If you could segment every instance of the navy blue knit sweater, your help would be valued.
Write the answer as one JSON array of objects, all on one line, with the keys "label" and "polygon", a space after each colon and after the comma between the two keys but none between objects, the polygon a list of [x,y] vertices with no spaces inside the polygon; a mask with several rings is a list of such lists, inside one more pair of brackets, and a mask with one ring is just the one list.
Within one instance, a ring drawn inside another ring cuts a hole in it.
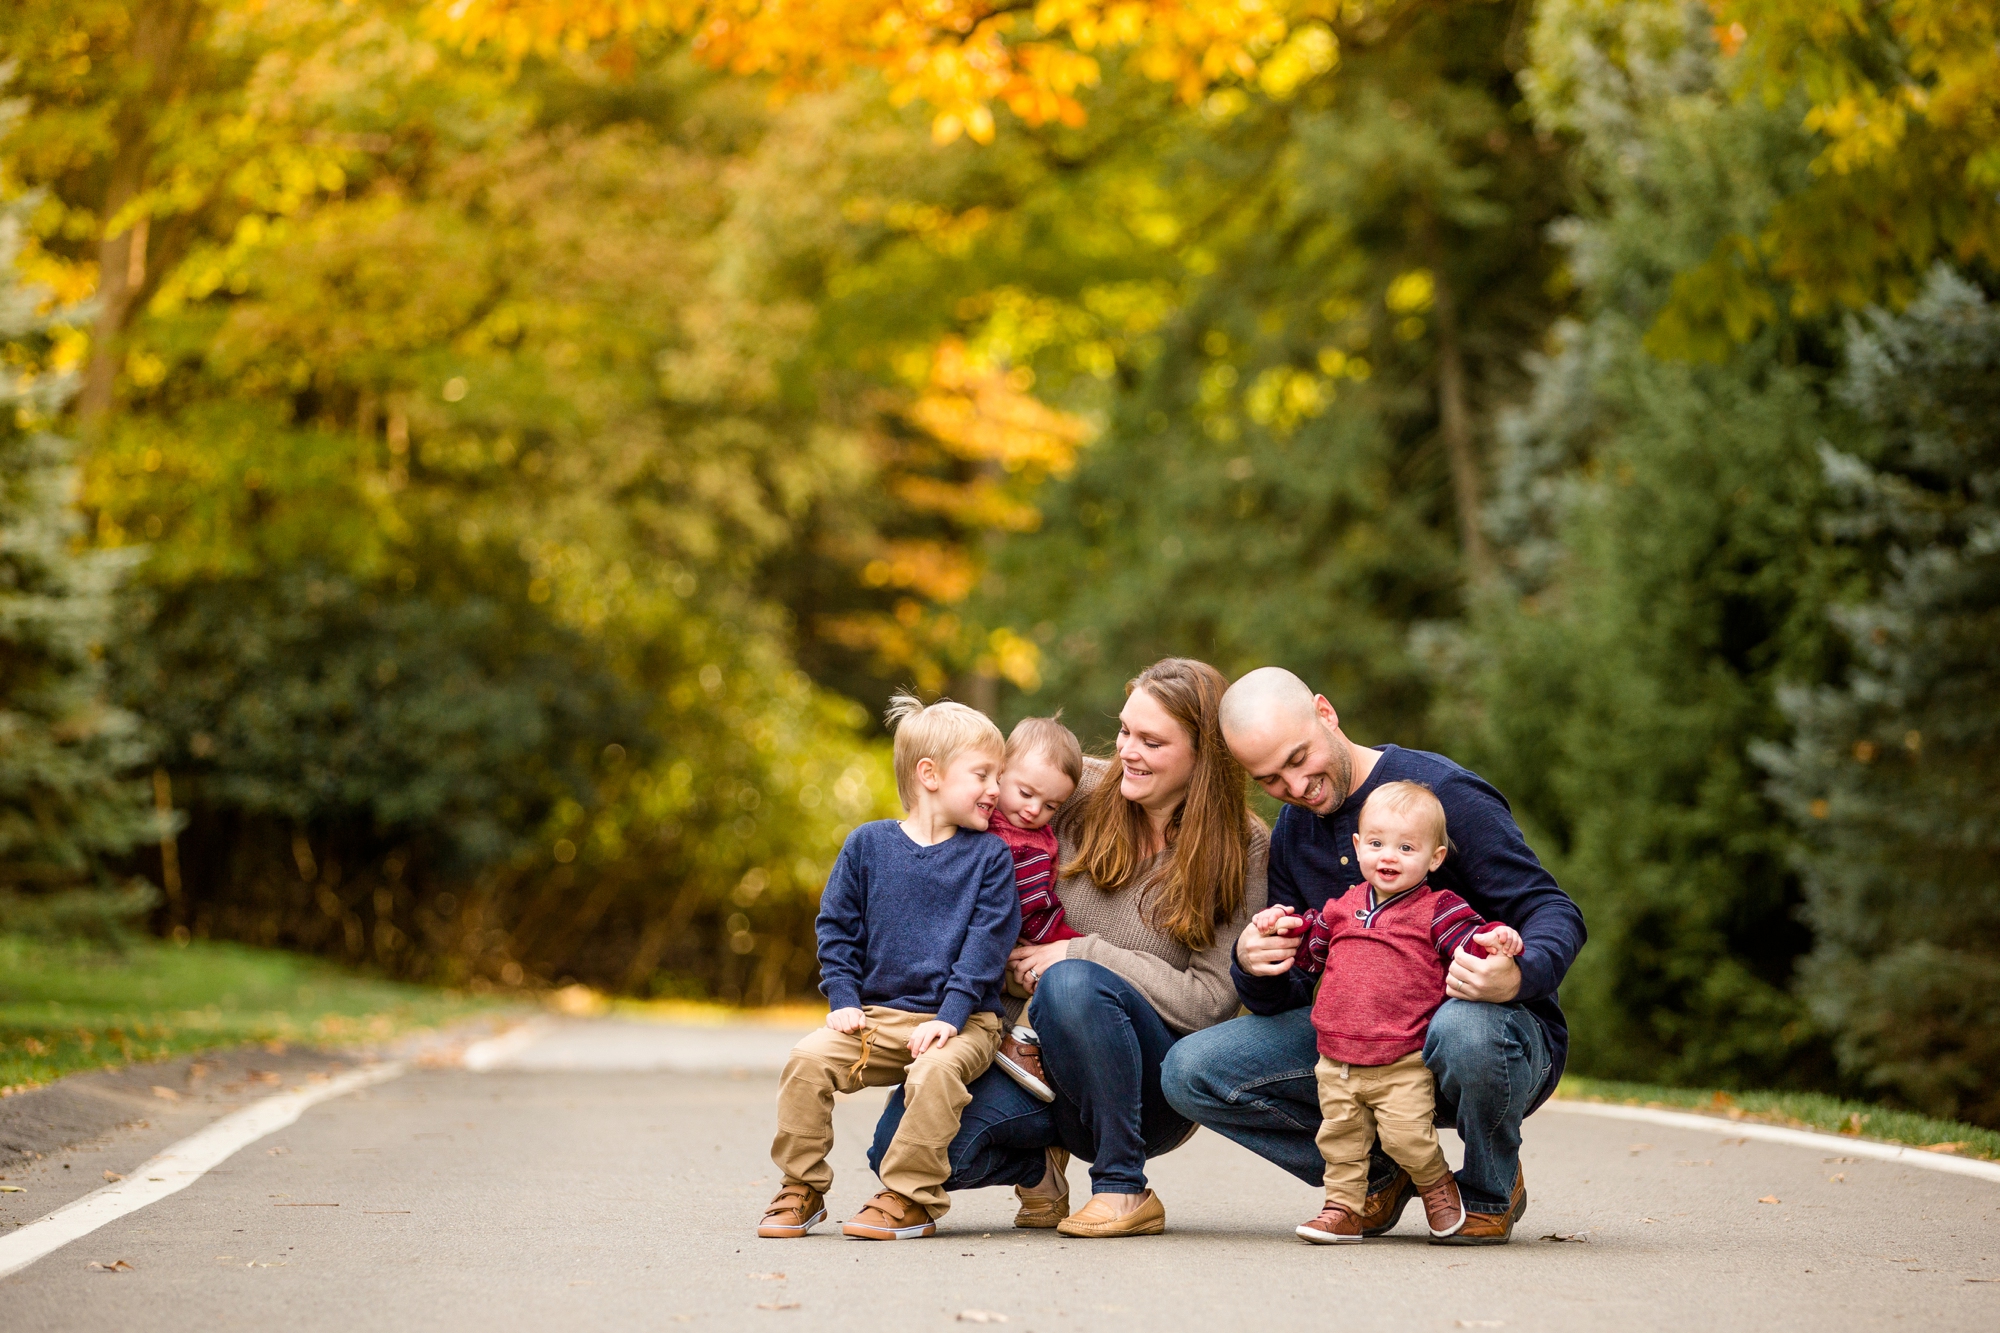
[{"label": "navy blue knit sweater", "polygon": [[1001,984],[1005,961],[1019,934],[1020,917],[1012,856],[999,837],[966,830],[930,847],[919,846],[891,819],[862,824],[847,839],[821,896],[817,928],[822,990],[833,1009],[874,1005],[932,1015],[962,1031],[974,1011],[1001,1013]]},{"label": "navy blue knit sweater", "polygon": [[[1417,781],[1433,789],[1445,811],[1451,848],[1445,862],[1428,877],[1433,887],[1455,891],[1483,917],[1512,926],[1523,936],[1519,1001],[1543,1025],[1552,1057],[1551,1073],[1535,1099],[1536,1106],[1552,1092],[1566,1062],[1568,1031],[1556,990],[1587,937],[1581,913],[1528,847],[1504,797],[1483,779],[1444,756],[1385,744],[1368,778],[1337,808],[1323,817],[1293,805],[1283,808],[1270,839],[1269,903],[1316,909],[1363,879],[1352,857],[1360,809],[1374,788],[1391,781]],[[1232,962],[1232,976],[1244,1005],[1253,1013],[1274,1014],[1312,1003],[1314,978],[1296,968],[1274,977],[1253,977]]]}]

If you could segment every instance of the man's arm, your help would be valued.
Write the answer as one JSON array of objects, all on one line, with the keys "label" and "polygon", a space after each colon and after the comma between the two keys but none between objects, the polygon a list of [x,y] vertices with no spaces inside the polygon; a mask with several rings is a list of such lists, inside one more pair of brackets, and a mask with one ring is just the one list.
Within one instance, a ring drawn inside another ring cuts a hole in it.
[{"label": "man's arm", "polygon": [[980,867],[980,876],[974,908],[965,938],[944,989],[937,1018],[961,1032],[984,995],[1003,976],[1008,956],[1019,935],[1021,919],[1012,856],[996,845]]},{"label": "man's arm", "polygon": [[[1440,785],[1439,795],[1446,808],[1455,861],[1466,899],[1486,918],[1510,923],[1522,938],[1523,952],[1510,963],[1519,973],[1518,1001],[1546,998],[1556,991],[1587,937],[1581,912],[1535,855],[1500,793],[1474,774],[1463,773]],[[1508,960],[1495,958],[1482,961],[1506,971]]]},{"label": "man's arm", "polygon": [[822,892],[816,926],[822,990],[834,1010],[861,1007],[860,986],[865,955],[865,881],[854,846],[853,836],[843,847]]},{"label": "man's arm", "polygon": [[[1230,971],[1232,982],[1243,1005],[1253,1014],[1270,1015],[1288,1011],[1311,1003],[1314,978],[1295,966],[1277,975],[1261,976],[1245,971],[1241,956],[1233,954]],[[1267,868],[1268,904],[1286,906],[1295,915],[1304,916],[1306,905],[1298,887],[1289,856],[1290,838],[1281,838],[1274,829]],[[1297,940],[1287,939],[1285,943],[1296,949]],[[1284,822],[1287,812],[1281,812],[1280,825]]]}]

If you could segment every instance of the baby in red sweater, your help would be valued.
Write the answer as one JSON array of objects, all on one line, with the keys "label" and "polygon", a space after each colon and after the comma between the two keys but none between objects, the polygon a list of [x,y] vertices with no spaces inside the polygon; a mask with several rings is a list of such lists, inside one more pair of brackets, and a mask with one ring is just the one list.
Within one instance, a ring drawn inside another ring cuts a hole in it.
[{"label": "baby in red sweater", "polygon": [[1443,1001],[1449,960],[1461,946],[1476,957],[1491,951],[1517,957],[1523,944],[1513,928],[1483,920],[1458,894],[1429,887],[1426,877],[1444,861],[1449,847],[1444,810],[1432,790],[1415,782],[1390,782],[1372,791],[1359,816],[1354,855],[1364,880],[1316,911],[1296,915],[1282,905],[1266,908],[1253,919],[1266,932],[1277,930],[1288,915],[1302,923],[1296,966],[1325,975],[1315,997],[1312,1016],[1321,1056],[1316,1071],[1323,1121],[1317,1140],[1325,1162],[1326,1207],[1295,1231],[1302,1239],[1321,1244],[1361,1240],[1369,1151],[1378,1137],[1386,1154],[1407,1170],[1422,1199],[1433,1239],[1451,1236],[1463,1226],[1466,1211],[1434,1130],[1435,1086],[1421,1053],[1430,1020]]},{"label": "baby in red sweater", "polygon": [[[1077,737],[1059,722],[1060,710],[1055,717],[1021,719],[1007,739],[998,806],[989,830],[1005,840],[1014,858],[1021,917],[1020,944],[1038,944],[1081,937],[1068,923],[1054,890],[1059,846],[1051,823],[1063,804],[1072,796],[1082,776],[1082,753]],[[994,1062],[1035,1097],[1047,1103],[1055,1098],[1042,1070],[1037,1033],[1025,1025],[1016,1025],[1003,1038]]]}]

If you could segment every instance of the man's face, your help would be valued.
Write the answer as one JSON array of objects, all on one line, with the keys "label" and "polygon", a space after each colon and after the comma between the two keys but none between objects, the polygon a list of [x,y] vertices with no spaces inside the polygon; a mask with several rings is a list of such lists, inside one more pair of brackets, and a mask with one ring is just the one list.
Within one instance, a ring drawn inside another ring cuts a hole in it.
[{"label": "man's face", "polygon": [[1352,790],[1352,765],[1338,732],[1338,716],[1324,697],[1314,696],[1314,712],[1308,719],[1235,729],[1225,736],[1232,753],[1262,788],[1275,799],[1323,815],[1337,808]]}]

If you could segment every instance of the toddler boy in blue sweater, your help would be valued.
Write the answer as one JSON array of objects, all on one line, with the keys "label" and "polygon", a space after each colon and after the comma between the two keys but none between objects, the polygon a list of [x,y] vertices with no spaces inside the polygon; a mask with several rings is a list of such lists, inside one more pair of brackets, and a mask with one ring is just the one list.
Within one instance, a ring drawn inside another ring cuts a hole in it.
[{"label": "toddler boy in blue sweater", "polygon": [[943,1188],[968,1084],[990,1067],[1001,1037],[1001,980],[1021,923],[1012,857],[1002,840],[984,835],[998,800],[1005,741],[992,721],[974,709],[944,700],[928,707],[901,695],[889,707],[898,790],[908,818],[867,823],[850,834],[822,893],[817,929],[823,991],[832,1006],[825,1025],[795,1046],[781,1078],[773,1156],[783,1182],[757,1229],[761,1237],[797,1238],[826,1218],[833,1093],[903,1083],[906,1113],[879,1166],[883,1188],[841,1230],[851,1238],[886,1240],[931,1236],[950,1203]]}]

